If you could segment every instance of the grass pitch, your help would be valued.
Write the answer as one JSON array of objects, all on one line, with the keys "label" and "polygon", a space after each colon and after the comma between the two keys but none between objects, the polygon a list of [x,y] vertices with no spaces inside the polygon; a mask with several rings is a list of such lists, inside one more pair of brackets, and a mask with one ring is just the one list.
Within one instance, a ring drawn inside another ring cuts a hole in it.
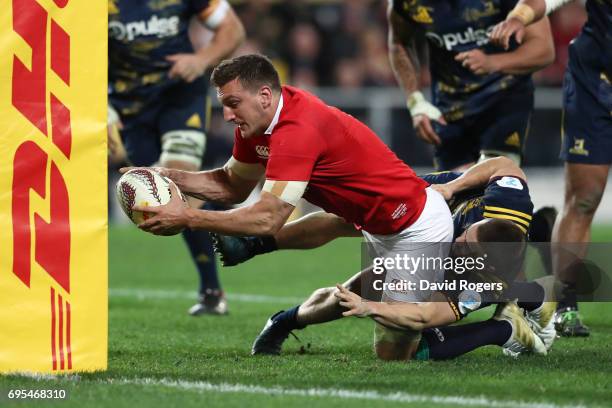
[{"label": "grass pitch", "polygon": [[[593,332],[589,339],[558,339],[548,357],[527,356],[514,360],[502,356],[499,347],[486,347],[452,361],[395,363],[377,361],[371,349],[373,325],[370,320],[353,318],[296,332],[302,343],[290,338],[281,357],[253,357],[249,355],[252,342],[271,313],[298,303],[314,289],[342,281],[360,268],[359,239],[342,240],[315,251],[296,251],[268,254],[238,267],[221,269],[221,278],[229,299],[230,315],[226,317],[209,316],[189,317],[186,311],[195,301],[197,278],[180,237],[160,238],[147,235],[130,226],[110,228],[109,368],[107,372],[52,379],[35,379],[13,376],[0,378],[0,406],[47,406],[70,407],[97,406],[122,407],[149,406],[176,407],[243,406],[311,407],[315,405],[368,407],[391,406],[493,406],[500,407],[611,406],[612,399],[612,304],[582,304],[582,311]],[[10,388],[33,389],[66,389],[68,396],[64,401],[9,401],[5,396]],[[612,228],[597,228],[593,240],[612,242]],[[480,311],[480,318],[487,318],[491,311]]]}]

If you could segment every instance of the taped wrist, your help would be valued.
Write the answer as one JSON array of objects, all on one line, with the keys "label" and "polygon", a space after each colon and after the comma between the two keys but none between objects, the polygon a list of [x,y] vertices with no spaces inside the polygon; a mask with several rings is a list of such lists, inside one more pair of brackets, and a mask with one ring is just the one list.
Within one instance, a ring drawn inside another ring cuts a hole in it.
[{"label": "taped wrist", "polygon": [[535,14],[534,10],[530,6],[523,4],[517,4],[513,10],[508,14],[506,20],[514,18],[518,20],[525,26],[529,25],[534,20]]},{"label": "taped wrist", "polygon": [[407,106],[410,112],[413,117],[419,115],[424,115],[433,120],[438,120],[442,115],[439,109],[428,101],[425,98],[421,92],[417,91],[412,93],[409,97],[407,101]]}]

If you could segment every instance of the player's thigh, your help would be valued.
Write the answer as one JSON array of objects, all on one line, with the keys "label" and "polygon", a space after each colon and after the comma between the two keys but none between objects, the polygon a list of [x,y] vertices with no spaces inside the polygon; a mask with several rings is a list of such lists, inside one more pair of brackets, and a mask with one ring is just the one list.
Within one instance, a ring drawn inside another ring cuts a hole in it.
[{"label": "player's thigh", "polygon": [[456,122],[452,122],[445,125],[435,122],[433,124],[434,129],[441,139],[441,144],[435,147],[434,164],[438,171],[454,170],[477,160],[477,140],[465,133],[465,121],[461,120]]},{"label": "player's thigh", "polygon": [[[426,188],[427,201],[418,219],[406,229],[396,234],[385,236],[364,233],[370,253],[376,256],[372,263],[377,267],[384,266],[386,273],[383,289],[385,297],[401,302],[418,302],[429,301],[432,293],[431,283],[440,281],[443,277],[443,264],[450,251],[453,235],[453,222],[448,206],[441,194],[431,188]],[[381,289],[381,285],[377,285],[373,289]]]},{"label": "player's thigh", "polygon": [[130,118],[123,120],[123,128],[120,133],[130,163],[135,166],[150,166],[158,162],[161,150],[159,140],[156,129],[146,122],[137,117],[132,119]]},{"label": "player's thigh", "polygon": [[165,105],[158,118],[158,129],[160,137],[161,150],[160,165],[188,170],[199,170],[202,164],[206,143],[205,130],[208,113],[208,99],[205,93],[194,84],[194,90],[190,93],[182,84],[180,89],[166,95],[169,100]]},{"label": "player's thigh", "polygon": [[518,93],[507,92],[492,108],[487,110],[480,115],[482,120],[475,121],[471,131],[480,136],[480,155],[489,156],[505,155],[512,158],[520,163],[526,141],[528,136],[534,101],[532,92]]},{"label": "player's thigh", "polygon": [[562,134],[562,141],[561,158],[568,163],[592,165],[608,165],[612,163],[612,85],[611,81],[601,70],[584,67],[567,66],[564,82]]}]

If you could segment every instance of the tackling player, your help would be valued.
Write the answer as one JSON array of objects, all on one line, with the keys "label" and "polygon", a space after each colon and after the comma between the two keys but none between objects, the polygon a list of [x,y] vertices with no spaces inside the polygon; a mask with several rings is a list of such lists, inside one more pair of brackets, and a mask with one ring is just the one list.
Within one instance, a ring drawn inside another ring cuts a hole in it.
[{"label": "tackling player", "polygon": [[[467,242],[506,241],[523,242],[530,224],[533,207],[523,172],[509,159],[502,157],[483,161],[462,175],[448,172],[423,176],[427,182],[448,184],[434,186],[448,198],[455,197],[452,203],[456,242]],[[355,228],[332,214],[314,213],[285,226],[273,237],[262,238],[217,236],[217,248],[225,265],[240,263],[256,255],[276,249],[307,249],[322,245],[340,236],[354,236]],[[526,326],[516,311],[511,308],[504,312],[515,316],[509,322],[490,321],[460,327],[438,328],[449,341],[434,341],[439,337],[431,330],[425,332],[430,358],[451,358],[483,345],[494,344],[505,346],[506,353],[515,354],[528,350],[525,344],[536,345],[531,329],[521,331],[525,337],[517,340],[510,328]],[[376,314],[382,323],[417,330],[453,323],[474,310],[492,303],[476,302],[467,292],[459,291],[439,293],[434,301],[418,305],[412,304],[381,305],[370,302],[373,310],[354,312],[359,315]],[[346,310],[338,306],[338,291],[332,287],[317,290],[302,304],[272,316],[253,345],[253,354],[279,354],[282,344],[292,330],[341,318]],[[505,293],[508,297],[523,299],[518,304],[526,310],[530,324],[548,349],[555,338],[552,326],[553,302],[546,301],[552,298],[550,281],[535,283],[511,282],[510,276],[507,281],[509,288]],[[348,280],[344,286],[359,294],[372,278],[371,270],[365,270]],[[517,248],[511,244],[507,249]],[[450,279],[457,275],[449,274]]]},{"label": "tackling player", "polygon": [[[368,128],[350,115],[327,105],[313,95],[293,87],[280,85],[278,74],[268,59],[260,55],[244,55],[221,63],[214,69],[211,80],[216,87],[226,120],[236,125],[233,155],[224,168],[202,172],[188,172],[170,169],[161,169],[162,174],[173,180],[183,193],[207,200],[234,203],[243,201],[263,176],[265,181],[259,200],[252,205],[228,211],[213,212],[189,208],[179,197],[175,185],[171,185],[173,197],[168,205],[135,209],[151,213],[151,217],[138,226],[144,230],[159,235],[175,234],[186,228],[236,235],[274,235],[285,223],[300,197],[358,226],[365,239],[382,255],[399,251],[444,257],[449,245],[440,245],[452,241],[453,225],[449,209],[441,194],[430,188]],[[416,349],[420,335],[418,331],[404,331],[389,342],[385,336],[386,329],[381,327],[376,345],[387,353],[404,352],[407,348]],[[386,290],[382,296],[400,301],[419,301],[424,299]],[[439,270],[419,271],[415,274],[429,273],[424,277],[434,281]],[[387,279],[392,279],[394,271],[387,271]]]},{"label": "tackling player", "polygon": [[[436,146],[435,165],[439,170],[464,169],[480,159],[504,155],[520,164],[523,146],[527,135],[530,115],[533,109],[533,85],[529,74],[553,62],[554,48],[548,20],[544,19],[526,30],[524,42],[518,48],[513,44],[507,53],[489,43],[488,34],[495,24],[503,20],[516,1],[510,0],[470,0],[461,2],[425,0],[391,0],[388,8],[389,34],[389,58],[396,77],[407,98],[407,102],[418,138]],[[419,70],[424,48],[428,48],[433,104],[427,101],[419,90]]]},{"label": "tackling player", "polygon": [[[588,249],[587,244],[590,239],[591,224],[604,192],[612,159],[612,0],[586,0],[586,9],[588,18],[579,36],[572,41],[569,47],[569,58],[564,80],[563,114],[562,133],[563,139],[561,157],[565,162],[565,198],[563,212],[555,226],[553,237],[555,273],[567,286],[564,298],[560,301],[556,320],[558,332],[565,336],[589,336],[589,329],[582,323],[576,300],[576,285],[578,268],[568,267],[576,255],[583,259]],[[493,30],[491,40],[506,47],[513,37],[519,42],[523,42],[527,31],[531,27],[540,23],[545,16],[570,0],[521,0],[508,15],[506,20]],[[581,247],[568,252],[562,250],[563,243],[581,243]]]},{"label": "tackling player", "polygon": [[[200,169],[206,141],[204,130],[208,112],[207,84],[203,76],[206,69],[234,51],[244,38],[243,26],[226,0],[215,1],[203,0],[149,1],[109,0],[109,136],[109,146],[117,146],[115,127],[119,127],[129,162],[137,166],[149,166],[156,163],[162,166],[195,171]],[[200,276],[199,302],[190,309],[189,313],[194,316],[204,313],[227,314],[227,306],[218,278],[210,238],[207,233],[187,230],[183,235]],[[209,45],[194,51],[188,36],[189,21],[194,16],[214,33]],[[200,206],[201,202],[191,199],[192,206]]]}]

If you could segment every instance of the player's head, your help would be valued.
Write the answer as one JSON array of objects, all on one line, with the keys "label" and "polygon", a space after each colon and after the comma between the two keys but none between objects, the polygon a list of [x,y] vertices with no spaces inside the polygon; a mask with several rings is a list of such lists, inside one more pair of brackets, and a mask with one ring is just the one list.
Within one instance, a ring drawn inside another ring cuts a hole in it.
[{"label": "player's head", "polygon": [[519,227],[509,220],[499,219],[485,219],[469,226],[455,241],[452,248],[452,257],[485,257],[487,273],[493,273],[503,280],[511,280],[521,266],[526,244],[526,235]]},{"label": "player's head", "polygon": [[459,236],[455,240],[455,242],[516,242],[521,243],[525,241],[525,235],[523,231],[511,221],[502,219],[492,218],[487,218],[471,225]]},{"label": "player's head", "polygon": [[224,119],[229,122],[233,122],[239,127],[242,137],[246,138],[256,135],[263,134],[270,124],[275,114],[275,106],[273,102],[277,99],[281,91],[280,79],[276,70],[268,58],[258,54],[250,54],[241,56],[221,62],[212,72],[211,81],[216,88],[219,100],[223,106]]}]

